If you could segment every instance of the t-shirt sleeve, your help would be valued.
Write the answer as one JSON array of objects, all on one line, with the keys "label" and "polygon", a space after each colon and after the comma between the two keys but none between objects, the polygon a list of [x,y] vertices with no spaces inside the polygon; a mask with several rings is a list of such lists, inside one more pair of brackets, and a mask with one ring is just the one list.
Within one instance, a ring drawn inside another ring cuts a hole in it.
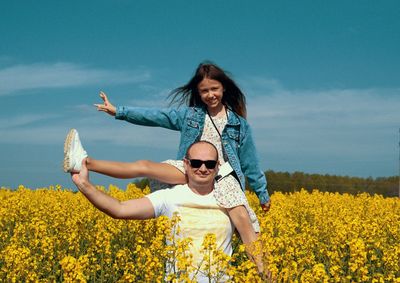
[{"label": "t-shirt sleeve", "polygon": [[160,190],[155,192],[154,192],[146,196],[149,199],[153,206],[154,207],[155,217],[158,217],[162,215],[166,215],[166,206],[165,202],[166,198],[166,191],[164,190]]}]

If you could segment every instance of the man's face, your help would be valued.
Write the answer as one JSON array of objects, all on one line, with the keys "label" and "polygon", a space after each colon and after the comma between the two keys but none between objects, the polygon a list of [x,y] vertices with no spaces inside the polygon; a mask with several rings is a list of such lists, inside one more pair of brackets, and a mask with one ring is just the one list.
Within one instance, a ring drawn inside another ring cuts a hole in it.
[{"label": "man's face", "polygon": [[[206,164],[203,162],[199,168],[194,168],[198,166],[193,166],[192,166],[189,160],[213,161],[217,161],[217,153],[214,148],[210,144],[204,143],[200,143],[193,145],[188,154],[188,158],[184,160],[184,164],[188,179],[189,184],[205,186],[206,185],[213,185],[216,174],[218,170],[218,164],[213,168],[207,168]],[[191,162],[195,165],[194,162]]]}]

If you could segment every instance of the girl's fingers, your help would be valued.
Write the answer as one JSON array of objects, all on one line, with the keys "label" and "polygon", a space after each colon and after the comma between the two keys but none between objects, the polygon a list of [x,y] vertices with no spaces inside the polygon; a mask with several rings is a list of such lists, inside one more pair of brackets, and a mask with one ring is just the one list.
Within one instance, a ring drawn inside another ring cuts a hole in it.
[{"label": "girl's fingers", "polygon": [[94,104],[94,105],[97,109],[99,111],[108,112],[108,110],[104,105],[100,104]]},{"label": "girl's fingers", "polygon": [[105,103],[108,103],[108,99],[106,94],[105,93],[101,91],[100,93],[100,97],[102,98]]},{"label": "girl's fingers", "polygon": [[99,94],[102,99],[104,103],[102,104],[93,104],[97,109],[99,111],[105,112],[111,115],[115,116],[115,111],[113,106],[111,103],[110,104],[106,95],[103,91],[100,91],[100,94]]}]

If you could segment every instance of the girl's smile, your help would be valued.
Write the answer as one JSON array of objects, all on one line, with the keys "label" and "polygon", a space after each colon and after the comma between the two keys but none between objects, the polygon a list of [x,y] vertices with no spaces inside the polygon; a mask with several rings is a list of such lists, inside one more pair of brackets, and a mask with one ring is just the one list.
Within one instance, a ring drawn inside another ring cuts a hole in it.
[{"label": "girl's smile", "polygon": [[201,99],[207,106],[208,110],[212,116],[219,116],[218,114],[224,109],[224,105],[222,104],[223,92],[224,91],[223,86],[220,82],[216,80],[210,79],[206,77],[198,85],[198,91]]}]

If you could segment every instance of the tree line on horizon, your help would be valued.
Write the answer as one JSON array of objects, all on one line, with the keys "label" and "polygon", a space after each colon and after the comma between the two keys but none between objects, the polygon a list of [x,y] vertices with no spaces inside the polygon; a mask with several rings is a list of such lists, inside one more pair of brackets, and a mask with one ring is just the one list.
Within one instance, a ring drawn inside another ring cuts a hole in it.
[{"label": "tree line on horizon", "polygon": [[[311,174],[297,171],[292,173],[286,172],[276,172],[272,170],[265,171],[265,173],[267,180],[267,188],[269,193],[271,194],[279,191],[285,193],[295,192],[304,189],[310,192],[316,190],[323,192],[358,194],[361,193],[367,193],[371,195],[377,194],[382,195],[385,197],[399,197],[399,177],[397,176],[372,178],[372,177],[365,178],[357,177],[343,176],[324,174]],[[134,183],[140,188],[144,188],[149,185],[148,179],[142,179]],[[251,190],[248,186],[247,189]]]},{"label": "tree line on horizon", "polygon": [[399,197],[399,177],[397,176],[372,178],[372,177],[365,178],[345,176],[315,174],[311,174],[300,172],[295,172],[291,173],[287,172],[276,172],[269,170],[265,172],[268,183],[267,187],[270,194],[276,191],[285,192],[293,192],[301,190],[302,188],[310,192],[316,189],[323,192],[332,192],[356,194],[362,193],[377,194],[382,195],[385,197]]}]

